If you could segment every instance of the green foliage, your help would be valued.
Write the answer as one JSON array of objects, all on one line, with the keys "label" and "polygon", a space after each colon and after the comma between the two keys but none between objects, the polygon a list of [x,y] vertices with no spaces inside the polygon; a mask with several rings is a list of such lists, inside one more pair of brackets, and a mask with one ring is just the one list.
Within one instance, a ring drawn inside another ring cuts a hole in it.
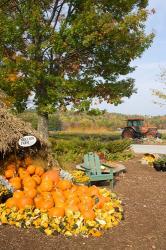
[{"label": "green foliage", "polygon": [[97,116],[101,115],[104,113],[99,109],[91,109],[90,111],[89,109],[88,115],[92,115]]},{"label": "green foliage", "polygon": [[149,47],[153,38],[153,34],[145,35],[145,23],[148,17],[148,12],[146,8],[148,4],[148,0],[138,0],[130,1],[124,0],[120,1],[66,0],[52,0],[34,1],[30,0],[12,1],[1,0],[0,9],[1,36],[0,37],[0,88],[4,90],[8,95],[13,97],[13,106],[20,112],[27,108],[27,103],[29,96],[33,93],[34,96],[33,101],[37,108],[38,113],[52,113],[54,110],[72,103],[73,104],[98,97],[100,101],[104,100],[112,104],[117,104],[121,103],[123,97],[130,97],[134,91],[134,79],[124,77],[135,69],[130,66],[131,61],[141,56],[145,49]]},{"label": "green foliage", "polygon": [[117,140],[115,141],[110,142],[105,146],[107,147],[105,147],[108,152],[111,153],[115,153],[122,152],[126,149],[129,148],[130,144],[131,146],[131,141],[129,140]]}]

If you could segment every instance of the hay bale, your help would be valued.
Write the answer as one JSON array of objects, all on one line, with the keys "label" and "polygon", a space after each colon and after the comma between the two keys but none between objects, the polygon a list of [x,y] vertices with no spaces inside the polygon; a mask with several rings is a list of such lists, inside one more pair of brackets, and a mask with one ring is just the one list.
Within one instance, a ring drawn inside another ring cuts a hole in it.
[{"label": "hay bale", "polygon": [[[51,152],[49,146],[49,145],[35,129],[33,129],[29,123],[27,123],[11,114],[11,113],[4,108],[0,108],[0,168],[5,159],[10,158],[10,155],[14,154],[18,156],[22,154],[32,155],[36,155],[40,158],[44,159],[47,163],[48,161],[48,166],[54,164],[53,159],[51,156]],[[20,147],[18,142],[21,137],[22,137],[28,135],[32,135],[36,137],[37,141],[33,146],[25,148],[21,147]]]}]

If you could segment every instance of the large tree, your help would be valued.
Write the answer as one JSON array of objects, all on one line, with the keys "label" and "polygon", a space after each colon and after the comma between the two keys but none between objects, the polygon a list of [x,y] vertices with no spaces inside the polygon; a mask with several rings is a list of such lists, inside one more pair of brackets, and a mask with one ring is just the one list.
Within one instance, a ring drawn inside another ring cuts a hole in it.
[{"label": "large tree", "polygon": [[0,88],[13,98],[13,106],[20,112],[27,108],[30,94],[39,115],[38,128],[46,138],[48,135],[48,114],[62,106],[87,100],[91,100],[96,97],[101,101],[105,100],[110,103],[115,104],[121,103],[123,97],[130,97],[134,91],[134,80],[125,76],[134,70],[130,65],[131,61],[138,57],[140,57],[144,50],[150,46],[153,38],[153,34],[145,35],[145,25],[148,15],[146,8],[149,0],[43,0],[0,0]]}]

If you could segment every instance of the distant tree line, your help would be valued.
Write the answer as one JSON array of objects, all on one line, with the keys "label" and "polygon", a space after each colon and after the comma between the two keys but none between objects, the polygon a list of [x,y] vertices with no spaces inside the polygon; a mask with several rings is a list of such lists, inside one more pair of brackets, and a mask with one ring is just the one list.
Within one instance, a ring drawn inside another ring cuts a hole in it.
[{"label": "distant tree line", "polygon": [[[81,113],[71,111],[61,112],[55,114],[51,114],[49,118],[49,130],[62,131],[60,130],[85,129],[104,129],[112,131],[113,130],[117,130],[118,128],[122,128],[127,125],[126,124],[126,119],[130,117],[141,117],[137,115],[127,115],[116,113],[109,113],[105,111],[95,110],[90,111]],[[145,123],[149,126],[154,126],[160,129],[166,129],[166,115],[164,116],[141,116],[145,119]],[[37,128],[37,116],[36,112],[28,111],[25,112],[19,115],[20,117],[26,121],[32,123],[33,128]]]}]

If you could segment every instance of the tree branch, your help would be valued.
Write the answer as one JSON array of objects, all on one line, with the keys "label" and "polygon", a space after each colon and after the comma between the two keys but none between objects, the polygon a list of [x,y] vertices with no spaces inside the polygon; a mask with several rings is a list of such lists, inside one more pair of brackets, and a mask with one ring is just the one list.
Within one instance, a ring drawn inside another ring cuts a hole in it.
[{"label": "tree branch", "polygon": [[65,2],[64,0],[61,5],[58,6],[61,8],[59,8],[55,21],[53,28],[54,30],[56,26],[60,15]]},{"label": "tree branch", "polygon": [[56,12],[58,7],[59,0],[56,0],[54,4],[53,10],[49,21],[49,23],[50,25],[55,17]]}]

